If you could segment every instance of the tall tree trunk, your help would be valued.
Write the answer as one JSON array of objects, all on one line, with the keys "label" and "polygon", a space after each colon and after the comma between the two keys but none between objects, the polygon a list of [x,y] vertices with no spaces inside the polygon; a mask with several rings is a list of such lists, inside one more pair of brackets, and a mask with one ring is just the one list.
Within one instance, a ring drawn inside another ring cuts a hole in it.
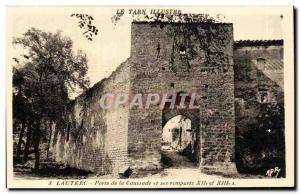
[{"label": "tall tree trunk", "polygon": [[28,160],[28,156],[30,147],[31,146],[32,132],[31,124],[29,123],[27,128],[26,141],[24,152],[23,161],[25,164]]},{"label": "tall tree trunk", "polygon": [[23,141],[24,134],[25,130],[25,124],[22,120],[21,125],[21,129],[19,137],[18,146],[17,144],[16,158],[16,162],[19,163],[20,161],[21,149]]},{"label": "tall tree trunk", "polygon": [[49,151],[51,142],[52,130],[52,122],[50,119],[49,124],[50,124],[49,128],[50,132],[49,130],[49,136],[47,149],[47,153],[46,157],[48,160],[49,156]]},{"label": "tall tree trunk", "polygon": [[42,122],[38,121],[37,126],[34,131],[33,138],[34,151],[35,157],[35,164],[34,168],[36,172],[37,171],[39,170],[40,162],[40,154],[39,147],[41,136],[41,131],[40,126],[41,128],[41,123]]}]

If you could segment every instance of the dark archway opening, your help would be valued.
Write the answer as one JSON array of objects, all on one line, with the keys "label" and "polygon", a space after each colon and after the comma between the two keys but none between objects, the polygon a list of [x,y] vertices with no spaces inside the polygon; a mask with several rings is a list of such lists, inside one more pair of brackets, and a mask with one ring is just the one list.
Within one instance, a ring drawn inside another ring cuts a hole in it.
[{"label": "dark archway opening", "polygon": [[[198,167],[200,162],[200,114],[199,109],[191,109],[187,108],[183,109],[182,108],[178,108],[180,100],[176,99],[175,107],[171,109],[167,106],[163,109],[162,116],[162,141],[161,148],[162,160],[162,164],[166,167],[178,167],[182,168],[189,167]],[[188,95],[186,103],[190,103],[190,98]]]}]

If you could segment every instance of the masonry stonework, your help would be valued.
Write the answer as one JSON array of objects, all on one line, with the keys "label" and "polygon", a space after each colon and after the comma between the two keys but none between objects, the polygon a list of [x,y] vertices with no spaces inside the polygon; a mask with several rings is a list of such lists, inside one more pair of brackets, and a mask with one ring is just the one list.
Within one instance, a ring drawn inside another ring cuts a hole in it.
[{"label": "masonry stonework", "polygon": [[126,93],[129,91],[129,75],[128,60],[118,67],[118,69],[108,78],[103,80],[95,85],[77,98],[75,100],[70,106],[69,114],[67,118],[63,118],[61,122],[56,124],[56,128],[57,134],[54,140],[54,144],[53,151],[56,161],[65,163],[65,164],[82,169],[91,171],[101,175],[106,174],[116,174],[119,169],[127,165],[127,146],[128,120],[129,110],[125,107],[121,107],[107,111],[100,108],[100,100],[101,96],[112,91]]},{"label": "masonry stonework", "polygon": [[[236,173],[235,160],[235,118],[234,95],[233,44],[233,24],[211,24],[199,23],[195,24],[155,23],[132,23],[131,34],[131,57],[125,62],[108,78],[101,81],[75,99],[65,123],[56,123],[57,137],[55,141],[53,150],[56,160],[80,168],[92,171],[98,174],[115,174],[122,168],[128,166],[136,173],[161,169],[161,154],[162,130],[165,120],[180,114],[189,117],[192,121],[192,128],[197,130],[198,149],[196,154],[199,168],[202,172],[228,174]],[[129,93],[129,95],[154,93],[161,94],[176,94],[181,93],[197,93],[195,103],[200,107],[189,110],[162,110],[158,104],[147,109],[129,108],[127,104],[116,109],[105,111],[100,108],[100,98],[106,93]],[[191,37],[195,50],[194,57],[190,59],[187,54],[189,48],[184,35],[180,34],[175,37],[174,33],[184,25],[188,30],[192,27],[200,33],[208,28],[212,31],[222,31],[212,36],[203,34],[201,40]],[[198,44],[197,41],[207,41],[213,48],[209,52]],[[209,64],[207,58],[214,58]]]},{"label": "masonry stonework", "polygon": [[[198,110],[199,123],[195,127],[200,129],[200,160],[200,167],[202,171],[213,172],[221,172],[226,173],[235,171],[234,162],[234,98],[233,65],[233,46],[232,25],[228,24],[215,24],[210,27],[214,28],[223,28],[229,34],[226,47],[220,47],[217,50],[229,59],[223,62],[223,67],[215,66],[212,64],[205,64],[202,57],[204,50],[197,50],[197,57],[189,62],[190,70],[180,60],[180,52],[176,52],[175,61],[176,72],[170,65],[170,59],[172,55],[174,41],[170,33],[179,27],[175,24],[168,24],[163,27],[140,23],[132,25],[132,48],[131,52],[132,68],[130,77],[131,79],[131,92],[136,93],[177,93],[182,92],[193,93],[197,93],[197,97],[196,102],[201,106]],[[150,164],[153,168],[159,167],[161,154],[160,153],[162,127],[162,111],[158,107],[154,107],[144,113],[140,110],[131,110],[129,121],[129,133],[128,150],[131,164],[148,168]],[[160,44],[160,57],[157,57],[157,45]],[[202,27],[201,24],[196,24],[200,32]],[[217,42],[221,36],[215,38],[212,42]]]}]

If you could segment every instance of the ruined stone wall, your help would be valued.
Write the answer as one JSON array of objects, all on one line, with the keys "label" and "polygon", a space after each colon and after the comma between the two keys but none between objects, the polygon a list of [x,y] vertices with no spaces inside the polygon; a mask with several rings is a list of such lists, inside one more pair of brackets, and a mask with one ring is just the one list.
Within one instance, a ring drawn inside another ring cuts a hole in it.
[{"label": "ruined stone wall", "polygon": [[265,92],[268,97],[267,102],[277,102],[283,104],[283,53],[283,45],[251,45],[239,45],[234,48],[234,60],[235,82],[236,119],[236,124],[239,133],[242,133],[253,128],[257,121],[257,117],[260,112],[261,103],[261,96],[260,92]]},{"label": "ruined stone wall", "polygon": [[[196,103],[201,107],[198,109],[200,121],[196,127],[200,128],[200,166],[203,171],[210,172],[219,172],[230,173],[235,171],[234,162],[234,143],[235,139],[234,108],[234,87],[233,56],[233,43],[232,24],[209,24],[210,31],[216,32],[212,38],[205,34],[202,35],[203,40],[209,41],[210,53],[207,52],[208,48],[198,48],[195,46],[196,57],[189,60],[187,65],[185,58],[180,55],[180,49],[174,49],[174,38],[178,38],[185,47],[188,53],[188,45],[184,45],[186,42],[184,37],[174,37],[174,32],[176,32],[180,24],[164,24],[150,25],[146,23],[132,23],[131,57],[132,63],[130,74],[130,92],[147,94],[153,92],[162,94],[165,93],[179,93],[177,92],[197,93]],[[131,110],[129,117],[128,144],[128,153],[130,165],[137,168],[145,170],[160,168],[160,163],[161,155],[160,151],[162,136],[162,111],[157,105],[146,111],[138,110]],[[186,28],[189,29],[196,26],[197,32],[202,33],[206,24],[186,24]],[[194,36],[189,39],[197,44],[199,36]],[[209,64],[206,57],[214,58]],[[221,45],[220,41],[225,41],[225,45]],[[222,55],[222,60],[217,56]]]},{"label": "ruined stone wall", "polygon": [[92,171],[98,174],[113,174],[117,173],[119,169],[126,166],[127,156],[127,141],[128,119],[129,110],[127,106],[107,111],[100,108],[100,97],[106,93],[128,93],[129,89],[129,62],[127,61],[118,67],[118,68],[110,77],[99,82],[75,99],[70,108],[69,114],[65,120],[65,124],[63,123],[57,129],[57,135],[53,150],[56,161],[65,163],[70,165],[70,166]]}]

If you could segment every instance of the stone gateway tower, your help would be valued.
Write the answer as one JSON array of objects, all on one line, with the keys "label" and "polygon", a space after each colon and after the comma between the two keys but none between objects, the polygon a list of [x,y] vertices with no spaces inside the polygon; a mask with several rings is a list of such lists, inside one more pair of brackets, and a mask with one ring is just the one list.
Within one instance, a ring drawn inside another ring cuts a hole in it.
[{"label": "stone gateway tower", "polygon": [[[195,140],[194,157],[200,172],[228,174],[236,173],[235,160],[235,124],[234,91],[233,50],[233,25],[225,23],[165,23],[133,22],[131,29],[131,57],[117,68],[109,78],[103,80],[75,99],[70,108],[69,113],[64,120],[68,122],[56,123],[56,135],[54,139],[53,150],[55,159],[75,167],[92,171],[99,174],[114,174],[128,165],[137,174],[146,171],[152,171],[162,168],[162,154],[161,150],[162,142],[162,131],[167,121],[178,115],[182,115],[191,120],[191,127],[195,132]],[[128,93],[130,97],[139,94],[143,95],[152,93],[161,94],[196,94],[194,101],[198,108],[172,109],[165,107],[161,108],[159,104],[152,106],[148,109],[132,108],[125,104],[112,110],[104,110],[100,108],[100,98],[107,93]]]}]

